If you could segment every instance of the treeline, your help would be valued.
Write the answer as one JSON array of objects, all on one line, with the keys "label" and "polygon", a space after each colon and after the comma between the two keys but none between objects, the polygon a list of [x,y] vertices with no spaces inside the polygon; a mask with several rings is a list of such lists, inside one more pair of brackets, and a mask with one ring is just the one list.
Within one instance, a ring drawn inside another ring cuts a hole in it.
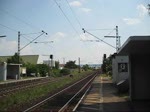
[{"label": "treeline", "polygon": [[106,75],[112,76],[112,56],[111,54],[108,58],[105,53],[103,56],[103,62],[101,67],[103,74],[108,74]]},{"label": "treeline", "polygon": [[72,71],[74,70],[78,71],[76,70],[79,69],[86,71],[89,69],[92,69],[87,65],[83,65],[82,69],[81,67],[80,69],[79,66],[75,64],[75,61],[69,61],[64,65],[62,69],[60,69],[59,65],[60,65],[58,61],[55,61],[55,66],[53,67],[51,67],[45,64],[38,64],[24,63],[23,59],[21,57],[20,58],[17,53],[13,54],[15,55],[7,59],[7,63],[11,63],[18,64],[18,62],[23,65],[21,66],[26,68],[26,74],[21,74],[22,77],[29,76],[43,77],[48,76],[58,77],[71,74]]}]

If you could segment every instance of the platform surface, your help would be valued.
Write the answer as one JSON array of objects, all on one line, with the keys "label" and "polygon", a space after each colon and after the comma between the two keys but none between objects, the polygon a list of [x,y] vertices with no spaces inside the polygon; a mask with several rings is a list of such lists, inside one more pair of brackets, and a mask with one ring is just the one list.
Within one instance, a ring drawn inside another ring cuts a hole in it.
[{"label": "platform surface", "polygon": [[123,97],[120,97],[117,92],[117,90],[114,86],[111,79],[107,77],[101,77],[99,74],[94,80],[91,87],[84,98],[84,99],[79,106],[76,111],[77,112],[130,112],[131,110],[131,108],[128,101]]}]

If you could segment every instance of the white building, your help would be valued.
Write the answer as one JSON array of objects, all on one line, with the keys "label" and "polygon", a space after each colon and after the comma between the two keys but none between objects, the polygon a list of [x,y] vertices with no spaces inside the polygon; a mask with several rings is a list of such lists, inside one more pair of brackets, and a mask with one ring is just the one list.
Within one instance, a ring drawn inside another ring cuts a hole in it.
[{"label": "white building", "polygon": [[49,66],[50,67],[55,67],[55,61],[53,60],[43,60],[43,64],[45,64]]}]

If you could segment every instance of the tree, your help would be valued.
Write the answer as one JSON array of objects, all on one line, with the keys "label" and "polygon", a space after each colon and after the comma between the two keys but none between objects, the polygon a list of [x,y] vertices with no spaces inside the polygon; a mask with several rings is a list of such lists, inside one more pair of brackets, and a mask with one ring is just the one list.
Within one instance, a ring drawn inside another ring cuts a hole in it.
[{"label": "tree", "polygon": [[106,60],[106,73],[111,76],[112,74],[112,55],[110,55]]},{"label": "tree", "polygon": [[102,66],[101,69],[102,67],[102,72],[105,73],[106,73],[106,54],[103,55],[103,61]]},{"label": "tree", "polygon": [[23,64],[24,64],[24,63],[21,57],[20,58],[16,52],[14,55],[14,56],[11,57],[7,59],[7,63],[12,63],[19,64],[17,63]]},{"label": "tree", "polygon": [[102,72],[106,74],[111,76],[112,74],[112,55],[111,55],[107,58],[106,59],[106,54],[104,54],[103,59],[103,63],[101,69],[102,67]]},{"label": "tree", "polygon": [[55,61],[55,69],[59,69],[59,61]]},{"label": "tree", "polygon": [[89,65],[85,64],[87,65],[83,65],[82,70],[83,68],[86,72],[89,68]]},{"label": "tree", "polygon": [[46,76],[49,71],[49,66],[45,64],[39,64],[37,65],[38,73],[42,76]]},{"label": "tree", "polygon": [[23,66],[25,66],[27,70],[27,75],[29,75],[30,77],[31,73],[37,73],[38,69],[37,70],[37,65],[29,63],[27,63]]},{"label": "tree", "polygon": [[74,69],[78,67],[75,63],[75,61],[70,61],[66,63],[64,67],[70,69]]},{"label": "tree", "polygon": [[65,68],[61,70],[60,73],[62,75],[68,75],[72,72],[67,68]]}]

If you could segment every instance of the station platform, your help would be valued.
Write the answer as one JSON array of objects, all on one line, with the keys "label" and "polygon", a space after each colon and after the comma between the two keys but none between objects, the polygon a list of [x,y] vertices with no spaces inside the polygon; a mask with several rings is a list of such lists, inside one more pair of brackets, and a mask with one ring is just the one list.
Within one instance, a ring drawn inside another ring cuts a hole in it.
[{"label": "station platform", "polygon": [[107,77],[101,77],[100,75],[96,77],[95,78],[91,86],[91,87],[85,96],[83,100],[78,107],[76,111],[77,112],[130,112],[131,110],[128,102],[124,97],[120,97],[118,94],[117,90],[114,86],[111,79]]},{"label": "station platform", "polygon": [[5,81],[0,81],[0,85],[11,83],[21,82],[25,81],[23,82],[27,81],[40,79],[44,79],[48,77],[30,77],[32,78],[22,79],[16,79],[18,80],[14,79],[9,79]]}]

